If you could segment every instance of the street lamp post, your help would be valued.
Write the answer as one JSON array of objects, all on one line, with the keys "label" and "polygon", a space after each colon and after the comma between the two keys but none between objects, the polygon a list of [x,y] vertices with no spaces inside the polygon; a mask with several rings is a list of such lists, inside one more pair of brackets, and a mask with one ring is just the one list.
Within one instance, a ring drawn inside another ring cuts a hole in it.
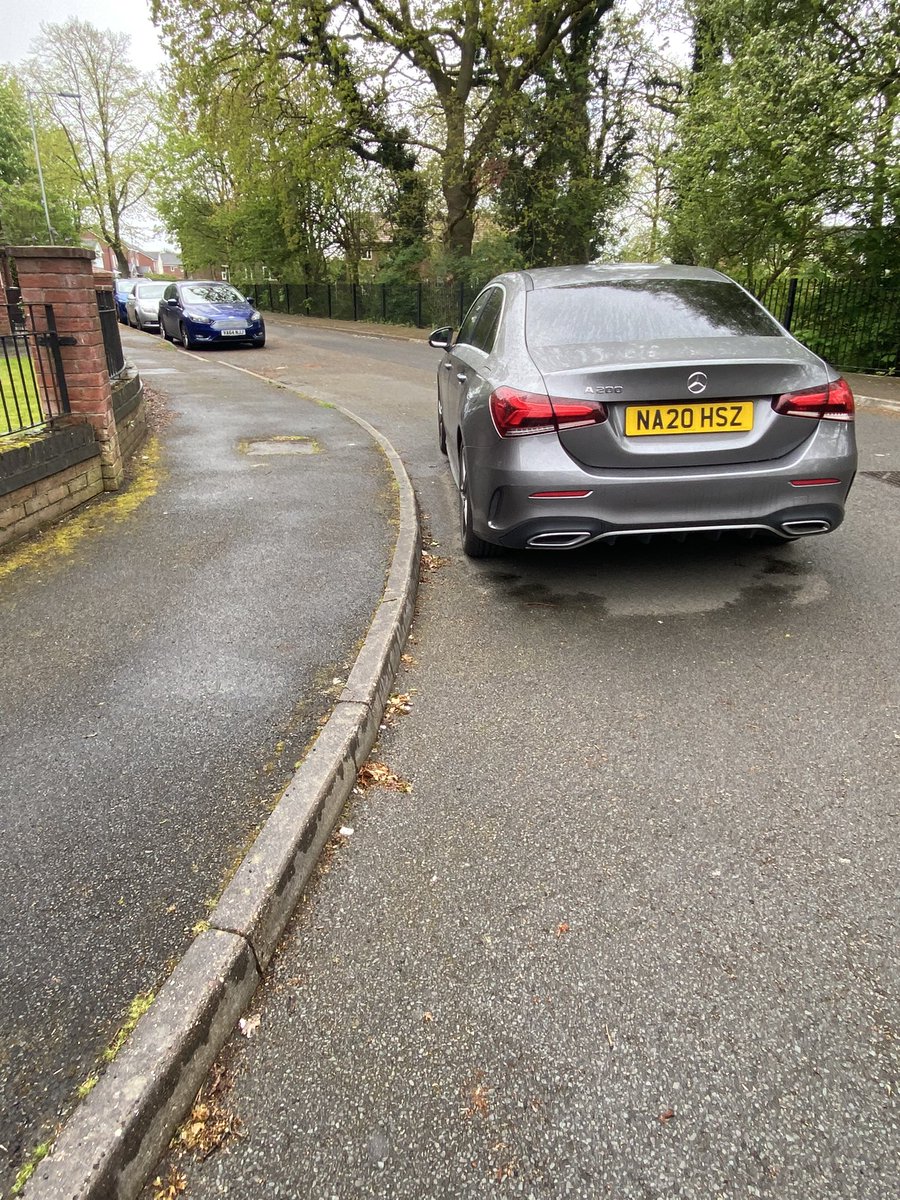
[{"label": "street lamp post", "polygon": [[[29,115],[29,119],[36,165],[42,201],[48,232],[50,244],[55,245],[53,228],[51,223],[38,144],[32,99],[34,94],[29,88],[26,93]],[[58,92],[50,92],[45,94],[80,100],[80,93]]]}]

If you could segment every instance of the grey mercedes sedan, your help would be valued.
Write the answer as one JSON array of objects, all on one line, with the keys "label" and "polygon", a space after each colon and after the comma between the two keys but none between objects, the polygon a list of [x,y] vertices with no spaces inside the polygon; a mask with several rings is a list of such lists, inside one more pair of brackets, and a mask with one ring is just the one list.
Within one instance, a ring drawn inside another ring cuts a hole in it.
[{"label": "grey mercedes sedan", "polygon": [[833,368],[797,341],[742,287],[716,270],[659,264],[622,264],[539,269],[498,275],[478,295],[455,338],[450,327],[433,332],[429,343],[444,352],[438,371],[438,434],[458,488],[463,551],[482,558],[502,547],[564,549],[630,535],[734,531],[786,540],[828,532],[840,525],[857,464],[852,390]]}]

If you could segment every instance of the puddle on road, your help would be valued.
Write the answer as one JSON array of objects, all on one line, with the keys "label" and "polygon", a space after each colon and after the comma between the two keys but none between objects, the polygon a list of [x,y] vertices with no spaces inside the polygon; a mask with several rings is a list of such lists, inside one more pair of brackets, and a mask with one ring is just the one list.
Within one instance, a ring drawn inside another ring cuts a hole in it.
[{"label": "puddle on road", "polygon": [[586,551],[564,564],[555,556],[552,563],[535,562],[534,558],[520,559],[521,568],[509,561],[497,564],[482,576],[490,588],[529,607],[600,606],[609,617],[666,616],[714,612],[765,594],[767,604],[787,603],[795,607],[821,602],[831,591],[824,575],[815,570],[815,560],[791,556],[791,551],[739,553],[732,551],[682,551],[659,547],[655,554],[635,548]]}]

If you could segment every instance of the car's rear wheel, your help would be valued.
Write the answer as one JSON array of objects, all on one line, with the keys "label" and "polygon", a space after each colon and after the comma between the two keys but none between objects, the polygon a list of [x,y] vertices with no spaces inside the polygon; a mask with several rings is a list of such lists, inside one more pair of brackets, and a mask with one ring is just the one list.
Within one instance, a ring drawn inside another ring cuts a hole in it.
[{"label": "car's rear wheel", "polygon": [[473,529],[472,522],[471,505],[468,490],[468,473],[464,447],[460,444],[459,463],[459,486],[458,490],[459,502],[460,534],[463,551],[470,558],[485,558],[494,556],[499,553],[499,547],[482,539]]}]

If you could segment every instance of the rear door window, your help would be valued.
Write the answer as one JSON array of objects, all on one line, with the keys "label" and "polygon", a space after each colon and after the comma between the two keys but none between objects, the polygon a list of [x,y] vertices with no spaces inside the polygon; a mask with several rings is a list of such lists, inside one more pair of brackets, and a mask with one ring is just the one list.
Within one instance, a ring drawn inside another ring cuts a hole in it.
[{"label": "rear door window", "polygon": [[488,354],[492,350],[496,336],[502,311],[504,295],[503,290],[499,287],[494,287],[485,293],[485,302],[477,319],[470,343]]},{"label": "rear door window", "polygon": [[577,345],[581,344],[731,336],[783,336],[783,332],[759,303],[734,284],[724,280],[657,279],[649,280],[621,280],[536,290],[528,294],[526,310],[526,336],[532,346]]},{"label": "rear door window", "polygon": [[488,293],[484,292],[478,296],[466,315],[458,334],[456,341],[456,345],[473,344],[472,340],[476,325],[488,297]]}]

